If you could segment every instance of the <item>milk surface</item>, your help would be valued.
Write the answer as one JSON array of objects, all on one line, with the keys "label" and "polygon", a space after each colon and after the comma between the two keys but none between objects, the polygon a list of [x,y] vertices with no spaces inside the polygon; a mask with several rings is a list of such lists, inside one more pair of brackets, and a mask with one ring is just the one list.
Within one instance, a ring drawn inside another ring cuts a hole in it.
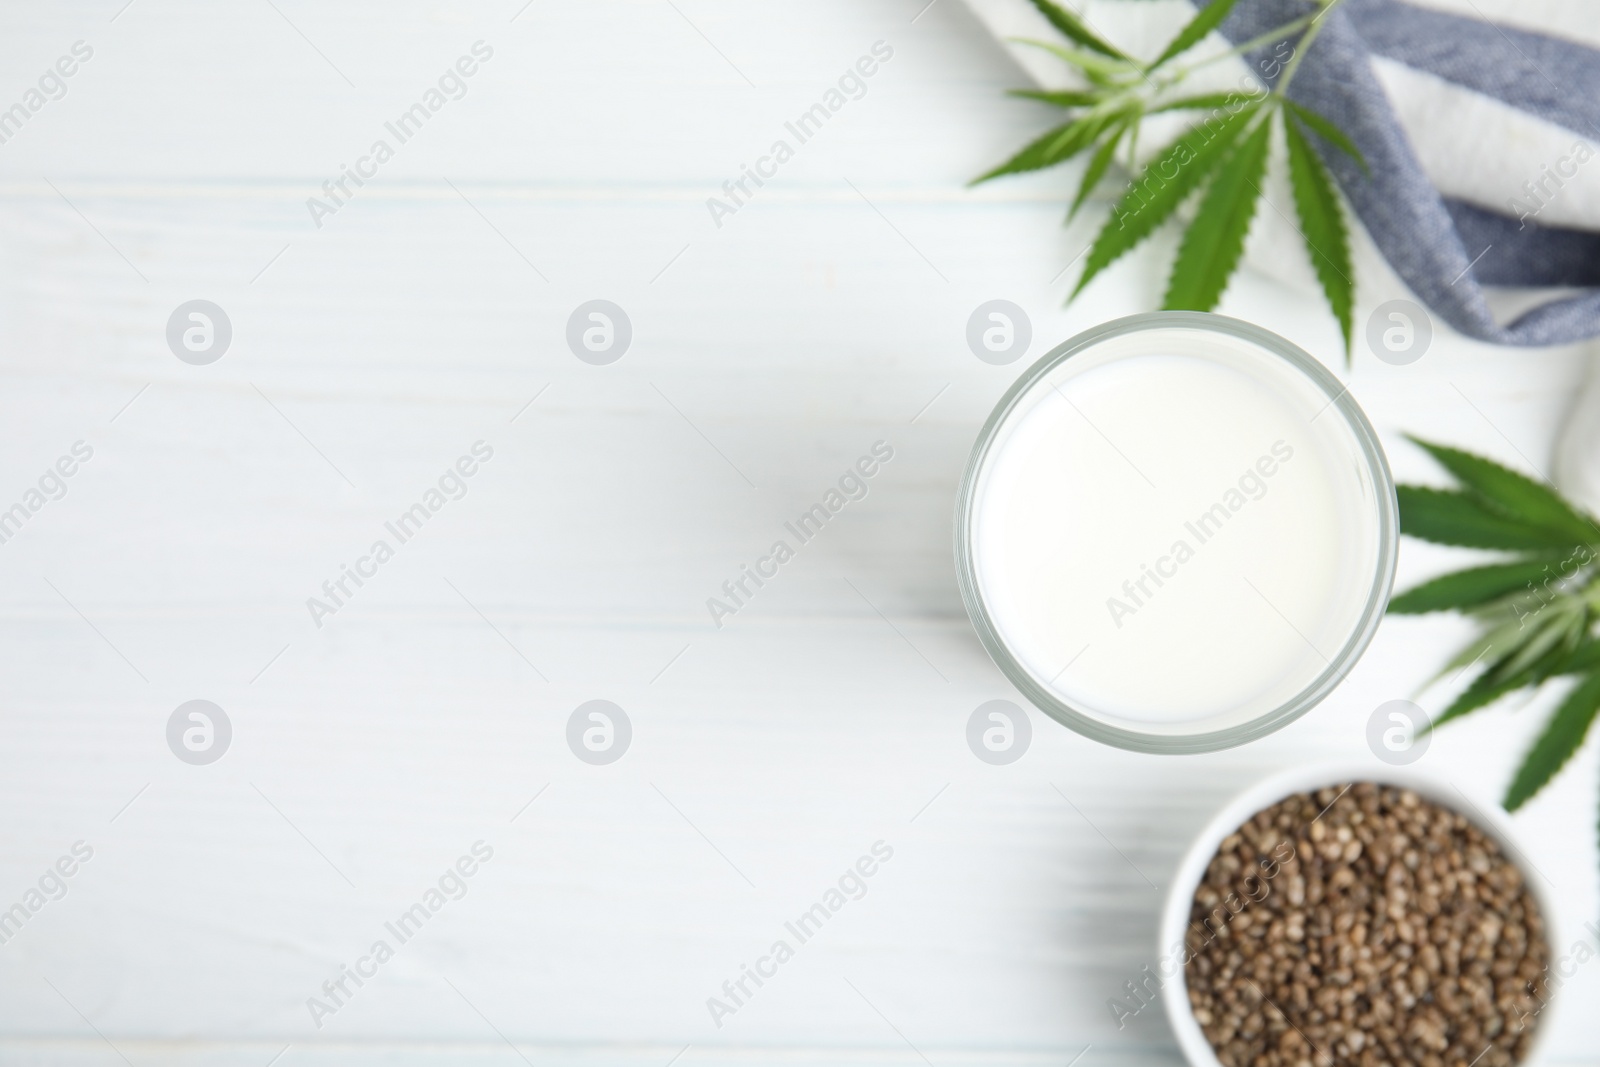
[{"label": "milk surface", "polygon": [[1025,394],[995,436],[975,487],[970,534],[979,590],[997,633],[1031,676],[1071,707],[1114,726],[1156,734],[1210,731],[1251,720],[1289,701],[1323,673],[1359,628],[1380,552],[1379,501],[1354,430],[1324,392],[1292,365],[1244,340],[1186,327],[1125,334],[1070,358]]}]

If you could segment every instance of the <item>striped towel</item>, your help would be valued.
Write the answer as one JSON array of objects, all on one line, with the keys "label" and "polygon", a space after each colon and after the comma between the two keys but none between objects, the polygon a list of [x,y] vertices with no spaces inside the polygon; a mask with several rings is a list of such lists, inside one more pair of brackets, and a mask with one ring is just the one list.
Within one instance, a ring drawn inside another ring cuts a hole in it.
[{"label": "striped towel", "polygon": [[[1386,0],[1347,0],[1332,13],[1288,90],[1293,100],[1334,120],[1363,151],[1370,173],[1336,150],[1323,155],[1381,255],[1430,311],[1468,337],[1507,345],[1543,345],[1572,342],[1600,335],[1600,48],[1600,6],[1592,0],[1432,0],[1430,6]],[[1129,20],[1125,9],[1163,9],[1148,55],[1184,21],[1186,5],[1072,0],[1090,22],[1137,51],[1140,44],[1115,31]],[[1234,42],[1248,41],[1315,9],[1303,0],[1242,0],[1220,29]],[[966,0],[983,23],[999,36],[1057,37],[1027,0]],[[1506,321],[1496,319],[1484,287],[1548,290],[1541,302]],[[1062,63],[1032,49],[1013,48],[1013,53],[1035,80],[1052,87],[1066,83]],[[1272,48],[1245,58],[1256,69]],[[1479,9],[1489,6],[1500,21],[1490,21]]]}]

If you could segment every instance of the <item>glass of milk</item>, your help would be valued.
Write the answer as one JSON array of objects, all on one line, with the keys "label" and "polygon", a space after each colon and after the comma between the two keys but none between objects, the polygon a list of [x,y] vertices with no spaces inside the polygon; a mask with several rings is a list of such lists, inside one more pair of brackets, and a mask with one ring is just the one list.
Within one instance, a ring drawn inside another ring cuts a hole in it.
[{"label": "glass of milk", "polygon": [[1373,636],[1389,599],[1397,551],[1397,507],[1392,479],[1377,435],[1344,386],[1315,359],[1281,337],[1244,322],[1197,312],[1159,312],[1122,319],[1091,329],[1053,350],[1012,385],[982,429],[960,487],[956,531],[959,578],[966,607],[986,648],[1009,680],[1039,708],[1080,733],[1128,749],[1168,753],[1208,751],[1241,744],[1276,730],[1314,707],[1349,672]]}]

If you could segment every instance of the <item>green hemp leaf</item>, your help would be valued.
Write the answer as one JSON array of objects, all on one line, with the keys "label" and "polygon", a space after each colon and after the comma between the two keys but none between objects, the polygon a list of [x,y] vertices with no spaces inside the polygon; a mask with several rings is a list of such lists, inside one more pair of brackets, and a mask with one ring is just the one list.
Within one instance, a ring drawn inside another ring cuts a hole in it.
[{"label": "green hemp leaf", "polygon": [[1412,438],[1456,480],[1453,490],[1399,486],[1400,532],[1433,543],[1503,551],[1508,558],[1433,578],[1391,599],[1389,611],[1397,615],[1456,610],[1480,622],[1480,635],[1446,665],[1444,672],[1477,670],[1471,681],[1439,717],[1435,727],[1473,712],[1516,690],[1538,687],[1557,677],[1577,679],[1517,769],[1502,803],[1514,811],[1536,795],[1579,750],[1600,706],[1600,641],[1593,632],[1600,609],[1600,523],[1548,486],[1472,453]]},{"label": "green hemp leaf", "polygon": [[[1344,206],[1321,153],[1323,145],[1366,164],[1349,138],[1324,117],[1288,100],[1284,93],[1323,23],[1321,17],[1341,0],[1327,0],[1313,13],[1226,51],[1185,65],[1178,60],[1202,43],[1231,12],[1237,0],[1213,0],[1183,26],[1155,59],[1143,62],[1111,44],[1078,14],[1051,0],[1031,1],[1071,45],[1031,40],[1018,42],[1050,52],[1071,67],[1087,83],[1086,88],[1048,91],[1022,90],[1011,94],[1062,109],[1069,117],[972,183],[1052,167],[1087,154],[1088,161],[1067,215],[1069,222],[1104,179],[1120,147],[1127,145],[1130,180],[1094,239],[1070,301],[1100,273],[1169,220],[1193,197],[1200,197],[1195,217],[1187,226],[1169,277],[1163,308],[1213,311],[1238,267],[1265,182],[1271,143],[1276,136],[1285,142],[1297,226],[1328,305],[1338,323],[1348,361],[1352,348],[1353,268]],[[1274,90],[1177,95],[1176,88],[1191,72],[1214,61],[1275,44],[1272,74],[1281,74]],[[1173,111],[1199,112],[1198,120],[1144,165],[1137,164],[1136,144],[1145,117]]]}]

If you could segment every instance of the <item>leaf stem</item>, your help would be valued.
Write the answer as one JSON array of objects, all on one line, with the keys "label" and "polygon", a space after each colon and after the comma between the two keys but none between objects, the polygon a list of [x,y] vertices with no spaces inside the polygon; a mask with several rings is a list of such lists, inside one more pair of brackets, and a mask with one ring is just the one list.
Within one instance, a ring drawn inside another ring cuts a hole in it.
[{"label": "leaf stem", "polygon": [[1310,25],[1321,15],[1307,15],[1271,30],[1234,47],[1190,64],[1180,65],[1172,69],[1169,84],[1175,84],[1194,71],[1234,56],[1240,55],[1280,40],[1287,36]]},{"label": "leaf stem", "polygon": [[1320,10],[1311,20],[1309,26],[1296,43],[1294,55],[1290,59],[1273,91],[1275,95],[1286,96],[1287,90],[1308,51],[1325,24],[1324,18],[1344,0],[1325,0]]}]

